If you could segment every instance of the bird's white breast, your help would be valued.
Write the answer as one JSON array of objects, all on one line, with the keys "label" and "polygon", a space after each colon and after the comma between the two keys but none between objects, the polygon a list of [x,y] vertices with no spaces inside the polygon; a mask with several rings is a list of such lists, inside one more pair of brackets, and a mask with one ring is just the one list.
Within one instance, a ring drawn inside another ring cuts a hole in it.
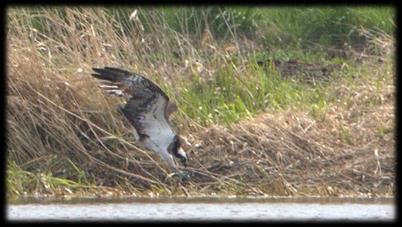
[{"label": "bird's white breast", "polygon": [[[152,146],[156,152],[167,152],[167,148],[173,140],[175,133],[173,132],[164,115],[166,101],[164,100],[162,96],[159,96],[157,100],[156,104],[153,105],[153,108],[145,114],[144,118],[142,121],[144,124],[144,130],[149,137],[144,143],[145,146]],[[155,148],[156,145],[159,148]],[[152,143],[153,145],[149,144]]]}]

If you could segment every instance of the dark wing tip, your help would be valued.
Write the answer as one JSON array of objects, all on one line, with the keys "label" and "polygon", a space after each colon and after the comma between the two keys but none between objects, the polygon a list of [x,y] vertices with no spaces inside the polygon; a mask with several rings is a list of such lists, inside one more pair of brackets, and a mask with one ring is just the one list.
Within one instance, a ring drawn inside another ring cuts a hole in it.
[{"label": "dark wing tip", "polygon": [[121,80],[125,78],[130,75],[131,75],[131,73],[125,70],[120,69],[111,67],[97,68],[93,67],[92,70],[96,73],[92,73],[91,75],[99,79],[103,80],[107,80],[116,82]]},{"label": "dark wing tip", "polygon": [[109,67],[107,66],[103,68],[97,68],[93,67],[92,70],[96,72],[101,72],[116,73],[131,74],[133,74],[128,71],[123,69],[114,67]]},{"label": "dark wing tip", "polygon": [[104,67],[104,69],[111,71],[122,73],[127,74],[132,74],[132,73],[126,70],[119,68],[114,67],[110,67],[106,66],[108,67]]},{"label": "dark wing tip", "polygon": [[91,69],[97,73],[104,73],[105,71],[105,69],[101,68],[93,68]]},{"label": "dark wing tip", "polygon": [[102,74],[97,74],[93,73],[90,75],[98,79],[103,80],[107,80],[107,78],[104,78],[106,77]]}]

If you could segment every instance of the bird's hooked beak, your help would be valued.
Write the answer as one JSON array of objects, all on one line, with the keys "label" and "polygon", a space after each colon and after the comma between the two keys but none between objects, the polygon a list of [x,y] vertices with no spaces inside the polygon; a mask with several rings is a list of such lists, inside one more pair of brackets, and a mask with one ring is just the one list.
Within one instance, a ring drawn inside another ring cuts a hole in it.
[{"label": "bird's hooked beak", "polygon": [[179,148],[178,153],[180,157],[180,159],[182,163],[186,168],[187,166],[188,159],[186,154],[182,148]]}]

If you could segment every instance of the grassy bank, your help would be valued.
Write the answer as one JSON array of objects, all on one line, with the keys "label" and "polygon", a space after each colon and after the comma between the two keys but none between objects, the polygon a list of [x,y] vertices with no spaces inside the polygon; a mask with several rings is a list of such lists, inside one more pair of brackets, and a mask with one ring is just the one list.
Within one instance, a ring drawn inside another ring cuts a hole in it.
[{"label": "grassy bank", "polygon": [[[233,8],[140,8],[53,8],[9,8],[7,12],[7,189],[9,199],[37,193],[57,195],[105,193],[147,195],[304,195],[394,195],[394,78],[394,11],[389,8]],[[144,74],[159,84],[180,107],[173,120],[177,128],[187,140],[192,179],[185,183],[166,178],[166,170],[158,157],[140,149],[134,144],[129,123],[116,110],[119,98],[107,96],[89,75],[92,67],[115,66]]]}]

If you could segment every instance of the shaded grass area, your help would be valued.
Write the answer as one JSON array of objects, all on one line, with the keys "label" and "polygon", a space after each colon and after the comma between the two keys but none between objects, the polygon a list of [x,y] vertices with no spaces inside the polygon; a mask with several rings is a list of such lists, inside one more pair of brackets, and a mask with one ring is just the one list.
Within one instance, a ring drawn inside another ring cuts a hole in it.
[{"label": "shaded grass area", "polygon": [[[246,8],[181,8],[177,10],[148,8],[139,9],[134,17],[132,8],[39,8],[34,9],[16,8],[8,9],[7,46],[7,122],[8,164],[7,173],[8,197],[13,198],[33,193],[56,195],[103,193],[146,195],[304,195],[393,195],[394,191],[394,111],[393,11],[389,8],[313,8],[308,10],[283,8],[260,9]],[[180,107],[173,120],[176,128],[186,139],[191,162],[189,169],[193,176],[190,182],[183,182],[166,178],[167,171],[157,156],[140,149],[134,144],[129,123],[116,111],[120,98],[106,96],[89,75],[91,67],[105,65],[121,67],[144,74],[159,84]],[[300,24],[306,18],[311,18],[307,24]]]}]

